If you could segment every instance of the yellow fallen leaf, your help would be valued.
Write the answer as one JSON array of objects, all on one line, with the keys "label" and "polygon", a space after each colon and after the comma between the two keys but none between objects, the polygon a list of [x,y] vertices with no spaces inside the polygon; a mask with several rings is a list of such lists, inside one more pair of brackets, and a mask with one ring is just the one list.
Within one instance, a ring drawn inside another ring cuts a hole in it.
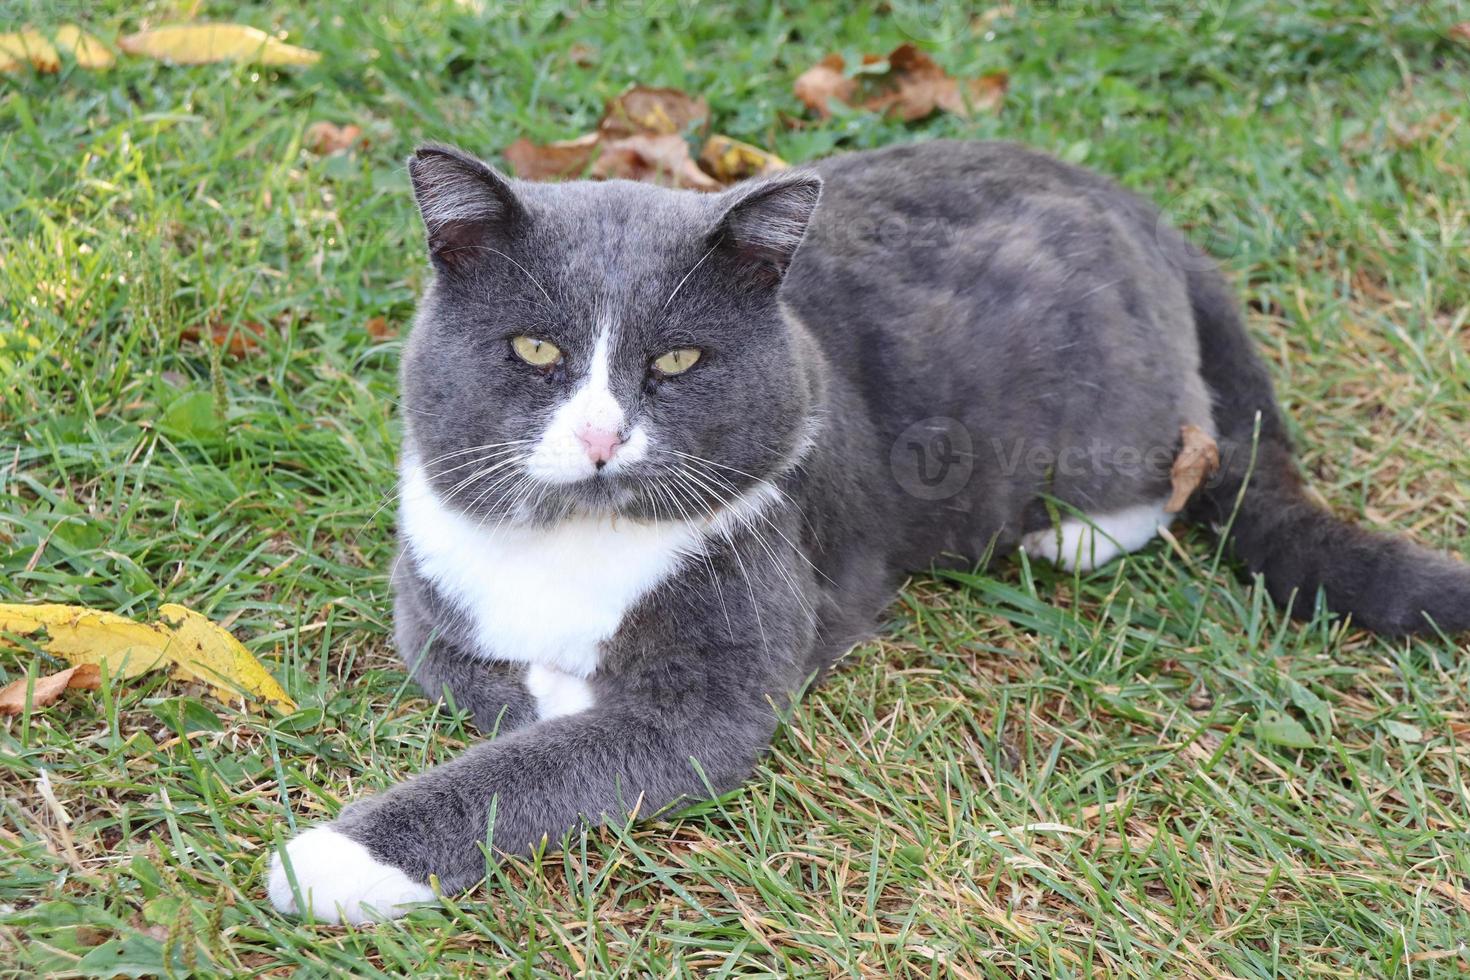
[{"label": "yellow fallen leaf", "polygon": [[106,665],[111,676],[133,677],[151,669],[172,664],[174,677],[207,683],[221,700],[232,701],[241,697],[272,702],[291,712],[297,706],[252,654],[228,632],[196,612],[175,604],[161,605],[159,621],[147,625],[117,614],[74,606],[51,604],[34,605],[0,604],[0,633],[30,636],[44,632],[45,640],[36,640],[42,649],[75,665],[88,664]]},{"label": "yellow fallen leaf", "polygon": [[29,30],[21,32],[0,34],[0,72],[15,72],[28,63],[39,73],[53,73],[58,71],[60,66],[59,56],[50,42],[37,31]]},{"label": "yellow fallen leaf", "polygon": [[54,39],[57,46],[71,55],[81,68],[97,70],[109,68],[115,63],[115,57],[111,51],[100,39],[86,32],[77,24],[66,24],[56,29]]},{"label": "yellow fallen leaf", "polygon": [[271,66],[312,65],[321,58],[318,52],[285,43],[254,27],[234,24],[198,24],[167,26],[126,36],[119,40],[119,47],[126,52],[177,64],[205,64],[225,61],[250,62]]},{"label": "yellow fallen leaf", "polygon": [[700,153],[699,160],[708,172],[720,181],[729,183],[755,176],[764,176],[787,168],[788,164],[780,158],[757,147],[720,134],[709,136]]},{"label": "yellow fallen leaf", "polygon": [[221,700],[229,701],[242,696],[273,702],[288,711],[295,711],[295,703],[252,654],[229,632],[198,613],[177,604],[163,604],[159,610],[161,621],[172,627],[175,642],[168,652],[175,665],[172,676],[207,683]]},{"label": "yellow fallen leaf", "polygon": [[[100,686],[100,668],[93,663],[70,667],[57,673],[37,678],[32,689],[31,705],[34,709],[48,706],[58,700],[63,692],[69,689],[97,690]],[[28,679],[23,677],[0,689],[0,715],[17,715],[25,709]]]},{"label": "yellow fallen leaf", "polygon": [[0,604],[0,632],[27,636],[45,629],[48,639],[40,645],[48,652],[73,664],[106,664],[111,675],[131,678],[156,667],[166,660],[165,651],[172,636],[171,631],[157,625],[146,625],[117,614],[74,606],[54,604],[28,605]]}]

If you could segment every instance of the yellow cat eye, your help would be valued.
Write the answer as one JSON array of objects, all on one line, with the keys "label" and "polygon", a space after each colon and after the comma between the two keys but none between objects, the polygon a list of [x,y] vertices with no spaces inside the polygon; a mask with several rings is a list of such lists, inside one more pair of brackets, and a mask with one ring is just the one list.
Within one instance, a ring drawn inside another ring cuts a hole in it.
[{"label": "yellow cat eye", "polygon": [[654,367],[661,374],[665,376],[679,375],[689,370],[699,361],[702,352],[696,348],[684,348],[668,352],[654,361]]},{"label": "yellow cat eye", "polygon": [[537,367],[549,367],[561,359],[563,353],[554,344],[524,335],[515,337],[512,341],[512,347],[517,356],[527,363]]}]

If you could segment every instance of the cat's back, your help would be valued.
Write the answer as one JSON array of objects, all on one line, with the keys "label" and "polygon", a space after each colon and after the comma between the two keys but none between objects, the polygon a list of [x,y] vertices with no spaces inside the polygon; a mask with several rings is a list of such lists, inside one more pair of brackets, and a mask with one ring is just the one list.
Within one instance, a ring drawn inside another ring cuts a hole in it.
[{"label": "cat's back", "polygon": [[783,290],[783,298],[823,344],[838,371],[847,375],[871,398],[891,403],[894,393],[922,380],[925,409],[983,383],[1001,384],[1018,374],[1041,377],[1079,365],[1118,384],[1170,365],[1191,371],[1197,355],[1186,272],[1193,260],[1182,237],[1161,221],[1152,205],[1106,177],[1015,143],[947,140],[910,144],[834,157],[813,166],[824,178],[821,202]]},{"label": "cat's back", "polygon": [[876,319],[893,319],[917,308],[938,308],[983,289],[994,301],[1010,299],[1022,287],[1025,296],[1065,298],[1072,290],[1084,295],[1097,278],[1126,273],[1129,283],[1167,285],[1183,293],[1182,239],[1162,222],[1151,204],[1104,176],[1019,144],[1000,141],[938,140],[835,156],[812,167],[825,178],[821,201],[787,285],[787,301],[813,308],[874,310]]}]

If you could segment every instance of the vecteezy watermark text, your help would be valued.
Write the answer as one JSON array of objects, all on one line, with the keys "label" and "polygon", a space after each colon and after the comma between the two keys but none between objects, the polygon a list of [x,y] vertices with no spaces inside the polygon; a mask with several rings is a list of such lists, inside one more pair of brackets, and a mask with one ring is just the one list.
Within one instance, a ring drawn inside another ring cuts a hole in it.
[{"label": "vecteezy watermark text", "polygon": [[[891,476],[904,493],[923,501],[951,500],[984,480],[1002,479],[1054,484],[1073,483],[1090,479],[1167,484],[1180,449],[1178,441],[1142,445],[1094,437],[1078,443],[1061,444],[1049,439],[987,437],[973,432],[961,420],[938,415],[911,424],[895,439],[888,456]],[[1227,466],[1231,446],[1220,447],[1222,465],[1202,486],[1216,486]]]}]

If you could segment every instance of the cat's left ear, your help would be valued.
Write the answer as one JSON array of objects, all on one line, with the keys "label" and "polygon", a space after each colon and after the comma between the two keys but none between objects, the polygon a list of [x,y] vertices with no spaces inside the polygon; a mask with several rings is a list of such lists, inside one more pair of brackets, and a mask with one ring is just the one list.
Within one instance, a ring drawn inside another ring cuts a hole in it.
[{"label": "cat's left ear", "polygon": [[791,172],[737,186],[725,194],[731,201],[711,234],[717,247],[726,250],[743,264],[764,271],[779,282],[803,240],[821,195],[822,181],[815,173]]},{"label": "cat's left ear", "polygon": [[415,197],[426,228],[429,251],[436,267],[444,271],[457,271],[482,260],[487,246],[492,248],[508,239],[518,224],[525,220],[525,212],[506,178],[478,159],[453,148],[439,145],[419,147],[410,159],[408,166]]}]

